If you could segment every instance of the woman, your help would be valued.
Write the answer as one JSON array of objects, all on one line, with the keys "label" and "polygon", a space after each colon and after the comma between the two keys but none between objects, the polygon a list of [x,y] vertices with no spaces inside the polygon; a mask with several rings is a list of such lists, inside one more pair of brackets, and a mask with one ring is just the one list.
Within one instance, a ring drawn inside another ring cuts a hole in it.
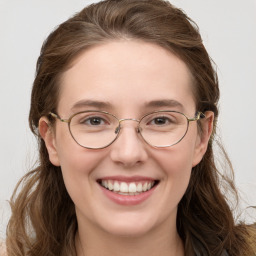
[{"label": "woman", "polygon": [[7,255],[124,255],[253,255],[252,231],[242,223],[236,226],[226,197],[221,192],[221,183],[236,196],[233,180],[219,173],[216,167],[212,148],[218,114],[219,91],[217,78],[196,26],[184,13],[167,2],[159,0],[108,0],[89,6],[59,26],[48,38],[44,44],[37,65],[37,72],[33,87],[29,120],[31,129],[38,138],[40,153],[40,161],[38,167],[26,175],[18,186],[11,201],[12,213],[7,232]]}]

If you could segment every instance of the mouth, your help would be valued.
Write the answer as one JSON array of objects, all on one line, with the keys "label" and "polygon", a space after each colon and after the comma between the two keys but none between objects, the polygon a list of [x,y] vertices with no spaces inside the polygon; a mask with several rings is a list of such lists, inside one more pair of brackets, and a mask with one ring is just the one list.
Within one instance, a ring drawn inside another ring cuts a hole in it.
[{"label": "mouth", "polygon": [[135,181],[129,181],[129,182],[117,180],[109,179],[101,179],[97,180],[98,184],[105,189],[114,193],[117,194],[125,196],[136,196],[147,192],[151,190],[158,185],[160,181],[159,180]]}]

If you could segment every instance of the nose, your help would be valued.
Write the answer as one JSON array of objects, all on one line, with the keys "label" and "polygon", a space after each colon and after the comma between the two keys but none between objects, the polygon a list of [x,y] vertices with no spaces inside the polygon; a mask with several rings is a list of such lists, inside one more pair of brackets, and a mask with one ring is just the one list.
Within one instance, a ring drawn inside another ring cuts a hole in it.
[{"label": "nose", "polygon": [[[138,126],[135,126],[133,122],[131,124],[130,122],[123,125],[122,125],[121,129],[119,132],[119,136],[115,142],[111,145],[111,151],[110,156],[112,160],[113,161],[118,164],[124,166],[122,167],[130,168],[137,165],[141,164],[147,160],[148,156],[146,149],[147,146],[140,137],[137,127]],[[126,119],[131,121],[135,121],[137,120],[130,119]]]}]

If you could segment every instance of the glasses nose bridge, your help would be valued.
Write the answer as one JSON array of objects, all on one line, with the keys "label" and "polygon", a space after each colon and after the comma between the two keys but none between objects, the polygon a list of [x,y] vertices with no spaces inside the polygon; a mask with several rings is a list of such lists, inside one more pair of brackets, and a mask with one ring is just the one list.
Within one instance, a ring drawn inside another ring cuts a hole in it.
[{"label": "glasses nose bridge", "polygon": [[139,120],[132,118],[126,118],[122,119],[119,119],[119,124],[120,124],[125,121],[134,121],[138,123],[141,122]]},{"label": "glasses nose bridge", "polygon": [[140,120],[132,118],[123,118],[125,119],[120,119],[118,120],[119,124],[119,128],[118,126],[115,132],[118,133],[120,132],[121,128],[121,126],[122,122],[127,121],[133,121],[137,122],[138,126],[137,124],[136,130],[137,132],[141,131],[139,130],[139,126]]}]

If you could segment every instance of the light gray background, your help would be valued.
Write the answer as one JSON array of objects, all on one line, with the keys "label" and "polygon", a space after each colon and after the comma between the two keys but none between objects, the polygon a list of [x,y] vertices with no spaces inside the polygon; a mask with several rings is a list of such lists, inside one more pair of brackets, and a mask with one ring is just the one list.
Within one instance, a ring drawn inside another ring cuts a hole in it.
[{"label": "light gray background", "polygon": [[[241,1],[237,0],[173,0],[172,3],[181,8],[198,24],[207,49],[218,66],[221,93],[220,110],[220,117],[218,130],[234,166],[237,185],[241,191],[243,199],[242,207],[244,208],[248,205],[256,205],[256,75],[256,0]],[[5,230],[10,211],[7,201],[10,197],[15,185],[20,177],[31,168],[37,156],[36,149],[36,143],[29,130],[27,121],[30,102],[30,93],[35,71],[35,65],[43,41],[53,28],[92,1],[72,0],[0,0],[0,130],[0,236],[5,237]]]}]

